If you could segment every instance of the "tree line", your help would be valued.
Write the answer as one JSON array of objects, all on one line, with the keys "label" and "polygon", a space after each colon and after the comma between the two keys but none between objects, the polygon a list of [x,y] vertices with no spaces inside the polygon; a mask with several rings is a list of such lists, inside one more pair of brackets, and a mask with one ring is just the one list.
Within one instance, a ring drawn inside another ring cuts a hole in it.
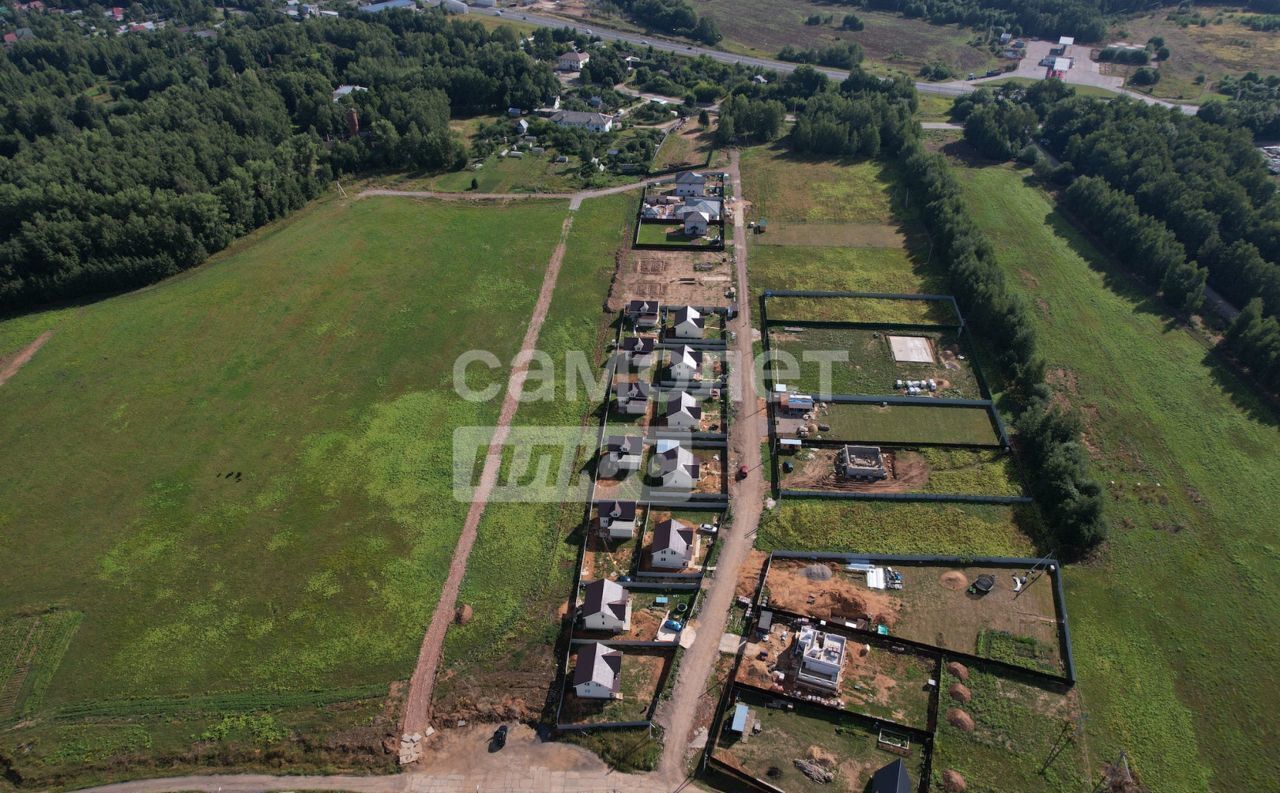
[{"label": "tree line", "polygon": [[[528,56],[514,32],[451,19],[439,13],[394,12],[294,22],[271,10],[226,23],[215,39],[197,38],[171,29],[147,35],[85,38],[67,17],[45,17],[45,36],[13,45],[0,62],[0,206],[0,309],[12,310],[52,301],[140,286],[193,266],[237,237],[305,204],[338,174],[379,167],[437,170],[462,166],[466,145],[449,130],[450,114],[538,106],[559,90],[550,66]],[[365,87],[335,100],[331,92],[343,83]]]},{"label": "tree line", "polygon": [[616,6],[635,21],[649,29],[688,38],[708,44],[717,44],[723,37],[712,19],[705,16],[699,16],[687,0],[608,0],[612,5]]}]

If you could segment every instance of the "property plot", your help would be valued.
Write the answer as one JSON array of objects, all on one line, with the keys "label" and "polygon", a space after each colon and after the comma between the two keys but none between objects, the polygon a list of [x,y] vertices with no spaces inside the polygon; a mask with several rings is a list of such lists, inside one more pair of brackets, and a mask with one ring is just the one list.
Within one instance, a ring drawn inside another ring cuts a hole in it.
[{"label": "property plot", "polygon": [[[578,645],[573,655],[566,680],[559,720],[561,724],[594,724],[640,722],[649,720],[654,703],[664,687],[674,657],[672,651],[629,647],[612,650],[607,644]],[[592,682],[615,689],[608,696],[592,697],[582,695],[591,690],[586,684]],[[578,664],[598,659],[592,674],[578,673]],[[600,660],[594,654],[613,657]]]},{"label": "property plot", "polygon": [[684,120],[682,124],[668,134],[656,153],[653,161],[652,170],[661,172],[667,169],[685,167],[700,167],[706,163],[714,147],[714,143],[710,132],[699,124],[696,117],[689,117]]},{"label": "property plot", "polygon": [[[836,562],[813,562],[774,558],[766,583],[770,605],[792,613],[851,624],[861,629],[874,630],[955,651],[976,654],[991,652],[993,657],[1055,674],[1064,672],[1051,577],[1031,575],[1020,593],[1013,579],[1027,571],[1008,567],[976,567],[956,568],[899,564],[891,567],[901,575],[902,589],[872,589],[866,573],[850,572]],[[1010,651],[1010,645],[1035,648],[1033,653],[1025,654]],[[982,592],[985,577],[991,588]],[[1005,637],[992,637],[992,632],[1004,633]]]},{"label": "property plot", "polygon": [[752,203],[747,219],[757,221],[764,219],[770,225],[778,222],[803,223],[896,225],[891,193],[886,187],[897,182],[897,165],[886,161],[834,162],[829,159],[804,157],[791,154],[780,148],[753,147],[744,151],[741,157],[744,196]]},{"label": "property plot", "polygon": [[[823,396],[834,394],[859,395],[912,395],[972,399],[984,398],[971,358],[955,333],[940,331],[917,331],[907,336],[889,335],[878,329],[812,328],[771,324],[769,333],[770,349],[774,353],[771,372],[774,382],[784,383],[799,392]],[[895,351],[893,339],[900,339],[899,350]],[[913,381],[926,384],[914,388],[909,384]],[[905,357],[921,360],[900,360],[899,351]]]},{"label": "property plot", "polygon": [[757,235],[755,242],[764,246],[789,246],[894,249],[904,248],[907,241],[902,230],[894,226],[880,223],[816,223],[770,222],[765,233]]},{"label": "property plot", "polygon": [[[845,791],[849,793],[863,793],[874,772],[902,756],[882,749],[878,742],[879,732],[863,726],[849,715],[809,705],[779,700],[738,687],[730,708],[717,733],[713,756],[723,763],[790,793],[808,791]],[[905,758],[913,780],[919,780],[923,762],[923,749],[914,745]],[[747,706],[746,729],[740,734],[732,730],[732,718],[739,703]]]},{"label": "property plot", "polygon": [[723,244],[720,227],[715,226],[705,234],[695,235],[685,233],[685,229],[681,224],[645,223],[639,226],[635,239],[636,245],[669,246],[683,247],[690,246],[712,248]]},{"label": "property plot", "polygon": [[[830,426],[830,431],[821,435],[830,440],[904,445],[936,443],[998,446],[1000,442],[989,409],[984,407],[947,407],[909,404],[849,403],[822,403],[827,406],[817,412],[814,422]],[[789,434],[780,422],[778,435]]]},{"label": "property plot", "polygon": [[725,253],[718,251],[696,252],[628,249],[616,255],[618,265],[611,285],[607,307],[611,311],[621,310],[630,299],[655,299],[666,305],[720,305],[726,300],[726,290],[732,283],[732,270]]},{"label": "property plot", "polygon": [[881,449],[886,478],[872,481],[851,478],[842,474],[837,465],[840,448],[808,446],[793,454],[781,457],[779,487],[784,490],[815,490],[857,493],[930,493],[1005,496],[1017,496],[1022,492],[1013,458],[1008,452],[993,450],[952,449],[933,447],[885,447]]},{"label": "property plot", "polygon": [[1004,676],[997,676],[976,665],[945,664],[939,709],[939,725],[935,740],[932,773],[937,790],[961,780],[969,790],[987,790],[1002,793],[1046,793],[1087,789],[1090,782],[1079,726],[1083,723],[1076,693],[1065,694]]},{"label": "property plot", "polygon": [[[908,251],[900,247],[867,248],[863,247],[826,247],[766,244],[765,240],[771,233],[753,237],[756,244],[750,253],[749,264],[750,288],[755,296],[766,290],[798,290],[811,289],[829,291],[911,293],[946,288],[943,283],[919,275]],[[790,311],[785,316],[803,319],[807,314]]]},{"label": "property plot", "polygon": [[779,616],[773,618],[767,631],[756,631],[746,644],[738,671],[737,681],[765,690],[783,691],[793,695],[822,698],[829,705],[852,712],[886,719],[912,727],[926,730],[935,664],[934,659],[905,650],[895,651],[887,645],[869,643],[825,628],[828,644],[840,646],[839,672],[834,686],[818,687],[806,681],[801,632],[811,626]]},{"label": "property plot", "polygon": [[[769,324],[785,326],[788,321],[883,324],[904,323],[925,325],[956,326],[961,321],[951,300],[935,300],[852,296],[844,297],[826,297],[776,296],[769,298],[767,307]],[[826,287],[809,285],[805,288],[827,291]]]},{"label": "property plot", "polygon": [[[680,635],[668,623],[673,620],[682,623],[688,616],[696,592],[676,591],[660,592],[641,590],[629,590],[627,594],[629,609],[629,621],[625,629],[617,630],[592,629],[580,621],[575,624],[572,638],[606,642],[633,641],[641,642],[664,641],[675,643]],[[580,610],[585,600],[580,596],[578,604]],[[583,578],[585,584],[589,579]]]}]

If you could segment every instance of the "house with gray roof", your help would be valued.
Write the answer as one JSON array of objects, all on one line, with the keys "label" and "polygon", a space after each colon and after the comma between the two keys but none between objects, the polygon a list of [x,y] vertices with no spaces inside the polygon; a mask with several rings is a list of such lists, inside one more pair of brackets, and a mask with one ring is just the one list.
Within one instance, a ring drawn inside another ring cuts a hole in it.
[{"label": "house with gray roof", "polygon": [[591,699],[611,699],[620,698],[622,653],[609,647],[602,643],[590,643],[582,646],[578,653],[572,682],[576,696]]},{"label": "house with gray roof", "polygon": [[654,530],[653,538],[650,545],[651,563],[653,567],[671,570],[681,570],[690,566],[697,553],[698,536],[694,526],[675,519],[669,519],[658,523]]},{"label": "house with gray roof", "polygon": [[601,579],[587,584],[584,588],[584,601],[580,611],[583,628],[587,630],[618,633],[630,630],[632,606],[629,592],[621,585],[609,579]]}]

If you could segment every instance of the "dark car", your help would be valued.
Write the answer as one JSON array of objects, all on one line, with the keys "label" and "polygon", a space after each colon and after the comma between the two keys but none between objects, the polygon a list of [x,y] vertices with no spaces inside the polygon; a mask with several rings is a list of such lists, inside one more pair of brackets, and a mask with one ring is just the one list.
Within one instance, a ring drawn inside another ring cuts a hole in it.
[{"label": "dark car", "polygon": [[748,469],[746,465],[740,465],[737,472],[737,479],[741,480],[745,479],[748,475]]},{"label": "dark car", "polygon": [[493,751],[501,750],[505,745],[507,738],[508,730],[508,726],[504,724],[497,729],[493,735],[492,740]]}]

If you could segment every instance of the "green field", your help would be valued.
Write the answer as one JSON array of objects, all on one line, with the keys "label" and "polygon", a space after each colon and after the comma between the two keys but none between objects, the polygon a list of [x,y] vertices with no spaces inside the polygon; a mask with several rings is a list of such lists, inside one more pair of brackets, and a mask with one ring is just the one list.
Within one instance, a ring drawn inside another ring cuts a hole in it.
[{"label": "green field", "polygon": [[[970,789],[996,793],[1062,793],[1087,789],[1092,781],[1079,773],[1084,763],[1084,746],[1076,737],[1076,727],[1080,722],[1080,710],[1074,694],[1067,695],[991,674],[978,667],[970,665],[968,681],[961,681],[944,669],[939,707],[939,722],[932,773],[934,789],[942,790],[943,773],[950,770],[960,773]],[[960,708],[975,721],[972,733],[952,725],[945,716],[953,708]],[[965,705],[952,700],[946,692],[957,682],[969,688],[973,699]]]},{"label": "green field", "polygon": [[[9,561],[0,615],[60,604],[85,616],[48,688],[41,713],[109,713],[118,720],[140,715],[252,711],[261,708],[319,707],[333,700],[385,697],[389,682],[409,675],[467,507],[451,496],[450,426],[492,424],[498,402],[466,403],[452,391],[452,362],[477,341],[457,329],[484,327],[483,343],[503,364],[472,378],[472,385],[505,380],[505,367],[522,336],[565,211],[563,202],[539,202],[503,208],[436,205],[394,198],[355,201],[324,200],[247,238],[202,267],[148,289],[78,308],[0,324],[0,338],[11,348],[48,324],[55,335],[26,367],[0,390],[5,420],[0,426],[0,557]],[[59,757],[38,725],[0,737],[0,752],[40,735],[50,763]],[[190,746],[191,731],[148,723],[159,747]],[[308,718],[280,716],[281,721],[304,729]]]},{"label": "green field", "polygon": [[[446,712],[461,699],[474,704],[492,696],[505,701],[522,698],[531,716],[538,712],[554,679],[553,645],[562,625],[556,611],[569,595],[584,509],[580,502],[540,504],[491,503],[485,509],[459,598],[474,608],[474,619],[465,626],[453,626],[447,636],[437,695],[436,713]],[[612,340],[611,317],[600,311],[608,292],[615,252],[626,243],[634,210],[634,198],[623,195],[585,201],[574,220],[552,303],[537,348],[551,355],[557,372],[563,372],[566,353],[581,352],[598,365],[604,361],[604,342]],[[584,386],[567,393],[565,378],[557,377],[554,400],[522,404],[515,417],[515,426],[582,427],[584,463],[595,437],[595,409],[604,395]],[[598,367],[592,373],[598,381],[602,372]]]},{"label": "green field", "polygon": [[871,441],[889,444],[946,443],[992,444],[999,443],[988,410],[977,407],[950,407],[899,404],[884,406],[873,403],[832,403],[826,412],[818,414],[817,421],[831,425],[830,438],[849,441]]},{"label": "green field", "polygon": [[690,237],[685,235],[682,224],[677,223],[669,224],[657,223],[647,223],[641,224],[635,239],[636,244],[667,246],[697,246],[710,248],[712,239],[720,236],[722,232],[719,226],[711,225],[706,235],[699,237]]},{"label": "green field", "polygon": [[1083,411],[1099,479],[1106,483],[1113,534],[1095,563],[1067,568],[1066,577],[1083,708],[1088,711],[1089,753],[1096,763],[1125,751],[1150,789],[1170,792],[1274,788],[1271,748],[1279,737],[1280,688],[1273,670],[1280,664],[1280,579],[1274,574],[1280,557],[1272,517],[1280,511],[1280,459],[1276,418],[1200,340],[1167,316],[1148,290],[1103,256],[1058,212],[1050,199],[1008,167],[958,171],[970,196],[975,219],[987,233],[1013,285],[1035,301],[1042,348],[1061,397]]}]

